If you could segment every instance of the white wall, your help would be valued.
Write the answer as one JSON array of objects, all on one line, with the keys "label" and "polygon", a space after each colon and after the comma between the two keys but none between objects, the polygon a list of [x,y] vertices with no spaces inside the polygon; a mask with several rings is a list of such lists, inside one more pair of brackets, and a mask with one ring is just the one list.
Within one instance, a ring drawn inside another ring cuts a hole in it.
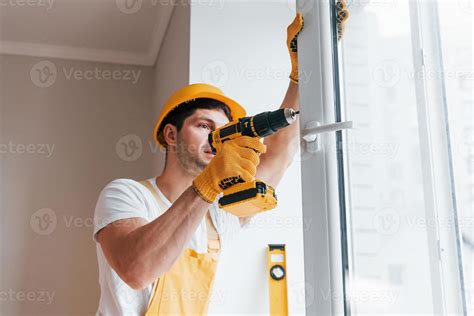
[{"label": "white wall", "polygon": [[[1,222],[0,314],[89,315],[95,313],[100,295],[95,245],[92,239],[92,217],[99,193],[108,182],[117,178],[143,179],[160,173],[165,159],[152,139],[154,123],[163,103],[173,91],[187,84],[189,80],[189,6],[182,2],[175,9],[154,68],[49,59],[25,57],[0,55],[0,76],[0,143],[2,151],[0,155]],[[108,70],[135,72],[136,80],[106,80],[94,76],[92,80],[80,79],[87,71],[96,69],[102,74]],[[35,144],[37,153],[18,153],[18,149],[3,151],[10,142],[15,145]],[[37,70],[45,66],[57,74],[43,84],[37,76]],[[51,155],[45,155],[38,153],[40,145],[51,146]],[[77,77],[68,77],[70,70],[79,71]],[[45,215],[56,222],[47,225]],[[130,144],[130,140],[138,146],[134,151]],[[48,301],[40,301],[40,294]],[[124,151],[128,143],[128,154]],[[27,294],[33,299],[26,299]]]},{"label": "white wall", "polygon": [[[35,70],[44,65],[45,58],[38,58],[2,55],[0,59],[1,74],[0,79],[1,94],[0,101],[1,186],[2,196],[0,207],[1,220],[0,315],[82,315],[95,313],[99,297],[98,274],[95,247],[92,237],[92,218],[96,202],[101,189],[112,179],[122,177],[143,178],[151,174],[152,157],[148,151],[136,152],[135,160],[128,162],[120,144],[124,135],[136,135],[143,140],[148,136],[153,123],[152,90],[153,73],[152,68],[50,59],[47,67],[52,71],[56,70],[56,80],[52,76],[43,88]],[[109,70],[118,71],[120,75],[132,70],[139,74],[136,83],[124,80],[99,79],[95,76],[92,80],[80,79],[80,75],[96,69],[102,74]],[[70,70],[78,71],[78,77],[66,77]]]},{"label": "white wall", "polygon": [[[95,244],[92,240],[92,217],[99,193],[108,182],[117,178],[143,179],[161,173],[165,157],[153,141],[152,133],[155,121],[164,101],[176,90],[189,82],[189,6],[184,2],[175,8],[154,68],[4,55],[0,55],[0,143],[1,147],[0,160],[0,198],[0,248],[1,252],[0,285],[0,314],[17,315],[33,314],[56,315],[82,315],[95,313],[100,295]],[[107,80],[100,77],[107,70],[117,71],[137,75],[131,80]],[[15,145],[35,145],[36,153],[18,153],[18,147],[4,151],[10,142]],[[44,66],[57,74],[43,83],[37,75]],[[49,146],[51,154],[39,154],[39,146]],[[97,68],[99,73],[88,80],[81,76],[89,76]],[[57,221],[47,226],[45,215]],[[68,77],[71,71],[78,71],[77,76]],[[40,295],[52,298],[40,302]],[[129,145],[133,143],[137,146],[135,150]],[[25,299],[27,294],[34,299]]]},{"label": "white wall", "polygon": [[[164,104],[171,95],[176,91],[189,83],[190,30],[190,7],[186,0],[178,2],[175,7],[165,35],[155,67],[153,92],[154,118],[157,118]],[[163,169],[165,160],[165,151],[157,145],[150,139],[149,147],[154,155],[154,162],[153,175],[160,175]],[[150,130],[150,138],[152,135],[152,130]]]},{"label": "white wall", "polygon": [[[254,115],[264,111],[275,110],[280,106],[289,83],[290,62],[286,46],[286,27],[294,18],[294,3],[285,1],[222,2],[218,1],[202,2],[196,1],[191,8],[191,46],[190,83],[205,82],[219,86],[228,95],[246,107],[248,115]],[[256,217],[249,230],[243,232],[235,241],[231,251],[223,253],[216,279],[213,299],[208,312],[225,314],[234,313],[269,314],[269,308],[267,258],[267,247],[269,243],[285,243],[287,247],[287,256],[290,314],[304,313],[303,225],[312,224],[302,222],[302,215],[299,154],[297,152],[295,160],[276,190],[279,202],[277,209]]]}]

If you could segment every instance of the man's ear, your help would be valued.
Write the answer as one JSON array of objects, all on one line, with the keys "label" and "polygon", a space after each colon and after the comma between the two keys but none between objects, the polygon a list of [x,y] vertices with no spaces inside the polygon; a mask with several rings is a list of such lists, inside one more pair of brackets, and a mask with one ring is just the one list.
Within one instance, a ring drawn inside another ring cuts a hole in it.
[{"label": "man's ear", "polygon": [[176,145],[177,141],[177,127],[169,123],[165,125],[165,126],[163,129],[163,137],[168,146],[172,145]]}]

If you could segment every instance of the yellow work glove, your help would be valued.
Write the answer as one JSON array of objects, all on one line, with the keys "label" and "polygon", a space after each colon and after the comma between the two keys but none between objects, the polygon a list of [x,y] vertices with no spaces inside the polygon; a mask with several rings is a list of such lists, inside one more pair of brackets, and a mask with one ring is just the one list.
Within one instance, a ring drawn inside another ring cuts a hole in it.
[{"label": "yellow work glove", "polygon": [[202,198],[209,203],[213,203],[218,195],[225,189],[237,183],[251,181],[255,178],[256,168],[260,162],[259,155],[266,152],[266,145],[260,142],[258,138],[243,136],[231,140],[225,141],[222,145],[222,147],[212,159],[202,172],[195,178],[192,185],[197,194]]},{"label": "yellow work glove", "polygon": [[287,44],[290,56],[292,68],[291,73],[289,77],[294,83],[298,83],[298,66],[297,43],[297,38],[299,34],[303,27],[304,23],[303,17],[301,13],[297,12],[296,16],[291,24],[287,28]]},{"label": "yellow work glove", "polygon": [[347,21],[349,17],[349,12],[347,8],[346,0],[338,0],[336,5],[337,15],[337,23],[338,37],[338,41],[341,40],[344,34]]}]

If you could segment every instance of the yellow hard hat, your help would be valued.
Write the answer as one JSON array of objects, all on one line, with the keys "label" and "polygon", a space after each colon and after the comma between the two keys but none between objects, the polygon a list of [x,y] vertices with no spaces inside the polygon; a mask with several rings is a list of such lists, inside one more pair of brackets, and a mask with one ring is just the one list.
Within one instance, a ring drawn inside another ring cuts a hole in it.
[{"label": "yellow hard hat", "polygon": [[162,136],[163,135],[158,135],[162,123],[168,114],[179,105],[190,100],[198,98],[209,98],[220,101],[227,105],[231,111],[232,119],[235,120],[242,117],[245,117],[246,111],[240,104],[224,95],[224,93],[218,88],[209,84],[199,83],[195,84],[191,84],[184,87],[175,92],[166,102],[161,112],[154,129],[154,138],[157,143],[166,148],[166,144]]}]

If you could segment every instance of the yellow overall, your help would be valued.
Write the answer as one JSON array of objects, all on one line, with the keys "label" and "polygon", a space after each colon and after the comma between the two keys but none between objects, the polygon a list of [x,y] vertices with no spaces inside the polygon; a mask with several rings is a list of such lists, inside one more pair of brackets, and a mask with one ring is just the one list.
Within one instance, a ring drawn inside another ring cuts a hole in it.
[{"label": "yellow overall", "polygon": [[[206,223],[208,234],[208,253],[198,253],[192,249],[185,249],[169,271],[165,273],[162,277],[154,282],[152,293],[145,316],[156,315],[206,315],[220,250],[220,241],[216,230],[212,222],[209,210],[206,215]],[[167,208],[164,204],[151,184],[147,180],[139,182],[149,189],[158,202],[160,207]]]}]

